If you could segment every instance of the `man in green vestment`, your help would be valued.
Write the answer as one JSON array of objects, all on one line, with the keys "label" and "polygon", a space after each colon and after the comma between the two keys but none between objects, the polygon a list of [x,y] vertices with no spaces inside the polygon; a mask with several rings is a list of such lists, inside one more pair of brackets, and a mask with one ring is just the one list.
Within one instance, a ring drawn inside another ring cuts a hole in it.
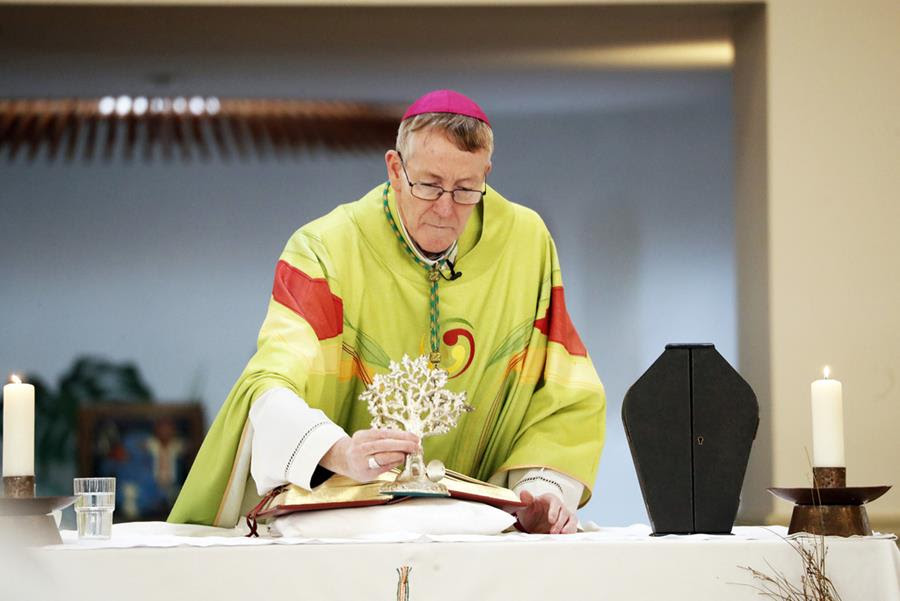
[{"label": "man in green vestment", "polygon": [[365,482],[396,466],[424,443],[408,432],[370,429],[366,404],[356,400],[375,374],[385,372],[391,360],[424,354],[450,374],[449,389],[466,392],[476,410],[463,416],[453,431],[424,441],[426,457],[441,459],[450,469],[515,490],[526,505],[515,510],[520,527],[529,532],[570,533],[577,529],[576,509],[589,500],[605,436],[605,398],[602,385],[567,312],[555,244],[537,213],[508,201],[487,185],[494,139],[488,118],[472,100],[451,90],[435,90],[418,99],[403,115],[395,149],[385,152],[388,180],[358,200],[300,228],[288,242],[278,263],[268,312],[260,332],[257,351],[238,380],[207,435],[169,520],[231,527],[259,496],[286,481],[311,490],[334,472]]}]

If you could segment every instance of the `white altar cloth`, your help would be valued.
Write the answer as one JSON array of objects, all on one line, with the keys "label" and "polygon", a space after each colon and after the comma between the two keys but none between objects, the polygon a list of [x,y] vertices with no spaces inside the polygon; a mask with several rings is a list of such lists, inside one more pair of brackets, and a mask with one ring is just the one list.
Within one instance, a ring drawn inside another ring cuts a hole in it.
[{"label": "white altar cloth", "polygon": [[[649,527],[599,528],[573,535],[424,536],[404,533],[362,540],[338,539],[244,538],[243,531],[159,523],[116,524],[111,540],[80,544],[72,531],[63,532],[64,544],[32,550],[18,558],[26,564],[19,576],[24,583],[31,568],[48,599],[99,599],[97,587],[86,584],[104,582],[102,589],[130,601],[157,599],[314,599],[393,600],[397,598],[397,567],[410,566],[409,601],[512,599],[519,601],[568,599],[738,601],[760,599],[745,565],[771,574],[773,566],[799,582],[800,557],[785,539],[785,527],[736,527],[732,536],[705,535],[649,537]],[[900,601],[900,552],[892,535],[876,537],[826,538],[828,550],[826,569],[844,601]]]}]

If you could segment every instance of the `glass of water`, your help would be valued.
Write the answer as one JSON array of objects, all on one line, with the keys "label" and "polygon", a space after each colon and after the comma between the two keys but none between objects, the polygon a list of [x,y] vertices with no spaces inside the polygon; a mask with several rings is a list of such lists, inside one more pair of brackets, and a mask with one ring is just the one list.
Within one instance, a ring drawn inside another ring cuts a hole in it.
[{"label": "glass of water", "polygon": [[115,503],[115,477],[99,477],[97,478],[75,478],[73,484],[74,494],[76,496],[75,505],[78,539],[107,539],[111,537],[112,520]]}]

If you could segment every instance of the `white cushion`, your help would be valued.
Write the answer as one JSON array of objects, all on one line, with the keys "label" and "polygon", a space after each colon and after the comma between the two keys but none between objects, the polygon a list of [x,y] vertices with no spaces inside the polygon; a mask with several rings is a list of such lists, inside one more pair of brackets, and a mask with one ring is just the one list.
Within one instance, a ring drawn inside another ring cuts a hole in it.
[{"label": "white cushion", "polygon": [[497,534],[509,528],[515,521],[515,517],[501,509],[481,503],[445,498],[420,498],[406,500],[395,504],[364,507],[308,511],[298,512],[277,518],[270,524],[269,531],[274,536],[314,538],[361,538],[393,533],[432,534],[479,534],[484,535]]}]

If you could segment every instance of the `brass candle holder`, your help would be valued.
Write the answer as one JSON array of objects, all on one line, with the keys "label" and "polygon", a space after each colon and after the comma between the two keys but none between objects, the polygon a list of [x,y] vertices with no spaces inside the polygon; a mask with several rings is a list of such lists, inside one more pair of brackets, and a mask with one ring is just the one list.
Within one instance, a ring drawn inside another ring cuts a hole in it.
[{"label": "brass candle holder", "polygon": [[3,496],[6,498],[33,498],[35,495],[35,479],[33,475],[27,476],[3,476]]},{"label": "brass candle holder", "polygon": [[846,487],[846,467],[813,467],[813,488],[767,488],[772,494],[795,503],[788,533],[805,532],[820,535],[830,535],[847,537],[855,535],[873,535],[864,504],[881,497],[891,486],[855,487]]}]

